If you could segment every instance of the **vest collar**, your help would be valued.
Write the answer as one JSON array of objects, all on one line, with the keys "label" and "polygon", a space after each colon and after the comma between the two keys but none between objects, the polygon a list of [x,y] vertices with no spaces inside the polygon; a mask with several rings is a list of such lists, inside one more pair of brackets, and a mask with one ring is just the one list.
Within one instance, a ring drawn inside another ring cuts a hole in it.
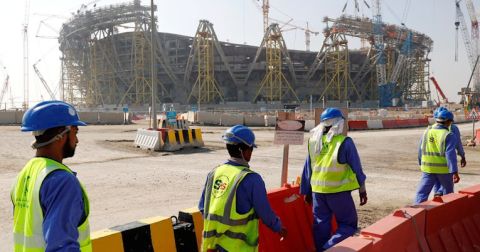
[{"label": "vest collar", "polygon": [[245,166],[245,167],[249,168],[249,165],[244,159],[240,158],[230,157],[228,160],[228,162],[232,162],[237,164],[241,166]]}]

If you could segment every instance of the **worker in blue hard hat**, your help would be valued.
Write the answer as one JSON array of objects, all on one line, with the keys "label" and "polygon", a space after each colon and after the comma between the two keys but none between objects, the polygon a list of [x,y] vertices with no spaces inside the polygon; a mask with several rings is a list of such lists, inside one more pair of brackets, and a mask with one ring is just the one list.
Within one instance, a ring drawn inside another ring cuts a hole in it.
[{"label": "worker in blue hard hat", "polygon": [[[465,167],[467,163],[465,158],[465,154],[462,143],[461,138],[460,132],[459,128],[452,122],[449,128],[450,133],[451,132],[455,135],[456,139],[456,147],[457,155],[461,157],[461,159],[460,163],[462,168]],[[445,194],[440,182],[437,181],[434,186],[433,190],[435,196],[441,196]],[[438,114],[442,111],[447,111],[448,109],[444,107],[439,107],[435,110],[434,114],[434,118],[438,118]],[[429,126],[430,127],[434,127],[438,124],[433,124],[435,125]]]},{"label": "worker in blue hard hat", "polygon": [[46,101],[38,104],[26,111],[23,117],[21,131],[31,132],[35,139],[31,146],[36,150],[35,156],[24,167],[14,181],[11,192],[11,198],[14,205],[14,221],[13,225],[14,239],[14,251],[31,252],[72,251],[92,252],[88,219],[89,215],[89,200],[84,188],[77,178],[75,173],[62,163],[65,158],[73,157],[78,141],[77,135],[79,126],[87,126],[79,118],[78,113],[72,105],[61,101]]},{"label": "worker in blue hard hat", "polygon": [[453,192],[454,183],[458,183],[460,179],[458,174],[457,157],[455,152],[456,140],[456,136],[448,130],[454,118],[452,113],[448,111],[440,111],[437,116],[436,120],[437,124],[433,127],[429,127],[428,126],[420,140],[418,158],[421,169],[423,174],[415,198],[414,204],[418,204],[427,201],[430,193],[434,185],[437,181],[442,185],[445,195]]},{"label": "worker in blue hard hat", "polygon": [[272,210],[268,200],[264,182],[259,174],[250,170],[249,162],[252,156],[253,149],[257,147],[254,134],[248,127],[237,125],[227,129],[222,138],[226,144],[230,158],[223,164],[215,168],[208,174],[207,179],[198,207],[204,218],[204,224],[202,248],[203,252],[217,251],[221,252],[258,251],[259,225],[259,217],[269,229],[279,234],[282,239],[287,236],[287,229],[282,227],[282,223]]},{"label": "worker in blue hard hat", "polygon": [[[328,108],[321,115],[321,123],[310,131],[314,133],[308,142],[308,151],[301,179],[300,193],[305,195],[305,200],[309,205],[313,205],[313,232],[316,250],[321,251],[328,249],[338,243],[354,234],[358,227],[358,220],[356,208],[351,194],[353,190],[359,189],[360,206],[366,205],[368,199],[365,184],[366,176],[363,171],[360,159],[354,143],[351,138],[341,135],[345,121],[341,111],[335,108]],[[339,228],[331,235],[332,225],[332,215],[334,215]]]}]

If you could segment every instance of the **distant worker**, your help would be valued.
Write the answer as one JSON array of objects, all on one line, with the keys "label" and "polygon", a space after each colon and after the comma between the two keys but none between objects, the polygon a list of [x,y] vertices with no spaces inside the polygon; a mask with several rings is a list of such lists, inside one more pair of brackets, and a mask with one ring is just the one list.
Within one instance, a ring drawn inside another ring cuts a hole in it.
[{"label": "distant worker", "polygon": [[[461,159],[460,163],[462,168],[466,166],[465,152],[464,151],[461,138],[460,132],[457,126],[452,122],[452,123],[449,128],[449,131],[455,135],[457,141],[456,144],[456,149],[457,153],[461,158]],[[441,196],[445,194],[441,185],[439,181],[437,181],[434,186],[433,191],[434,189],[434,195],[437,196]],[[439,107],[435,110],[434,114],[434,118],[437,118],[439,113],[442,111],[447,111],[447,108],[443,107]],[[434,127],[438,124],[435,124],[430,127]]]},{"label": "distant worker", "polygon": [[230,158],[223,164],[215,168],[209,173],[198,207],[204,218],[204,225],[202,251],[237,252],[258,251],[258,235],[259,217],[265,225],[274,232],[278,233],[282,239],[287,237],[287,230],[272,210],[268,200],[264,182],[259,174],[250,170],[249,163],[251,159],[253,150],[256,146],[254,133],[248,127],[237,125],[226,130],[225,135],[221,137],[225,142]]},{"label": "distant worker", "polygon": [[452,113],[448,111],[440,111],[437,116],[436,121],[437,122],[436,126],[427,128],[420,140],[418,155],[419,164],[421,164],[422,176],[419,187],[416,194],[414,204],[418,204],[427,201],[430,193],[434,185],[437,181],[442,185],[444,193],[448,194],[453,192],[454,183],[458,183],[460,179],[458,175],[457,159],[455,151],[456,141],[456,136],[448,130],[454,118]]},{"label": "distant worker", "polygon": [[32,148],[36,149],[35,157],[30,160],[19,173],[12,186],[11,197],[14,207],[13,229],[14,235],[14,252],[46,251],[71,251],[92,252],[90,237],[90,231],[88,219],[89,215],[89,200],[84,188],[77,178],[75,173],[62,163],[63,159],[73,157],[78,141],[77,135],[79,126],[87,126],[80,120],[76,110],[72,105],[61,101],[45,101],[36,105],[25,112],[22,123],[21,131],[31,131],[36,140],[32,144]]},{"label": "distant worker", "polygon": [[[314,134],[308,141],[308,152],[303,171],[300,188],[300,193],[305,195],[305,201],[311,206],[313,201],[313,234],[317,252],[326,250],[347,238],[354,235],[358,227],[358,218],[351,192],[359,188],[360,206],[366,205],[368,199],[365,184],[366,176],[363,171],[359,155],[352,139],[341,135],[345,121],[341,111],[335,108],[328,108],[321,115],[321,123],[312,130]],[[339,229],[331,235],[332,213],[335,217]]]}]

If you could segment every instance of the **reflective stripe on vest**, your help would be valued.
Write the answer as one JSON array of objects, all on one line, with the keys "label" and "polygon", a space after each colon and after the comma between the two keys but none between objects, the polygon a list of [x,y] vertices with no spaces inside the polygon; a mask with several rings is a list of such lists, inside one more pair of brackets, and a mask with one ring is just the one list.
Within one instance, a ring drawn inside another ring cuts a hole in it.
[{"label": "reflective stripe on vest", "polygon": [[[239,184],[248,173],[253,173],[248,168],[229,165],[222,165],[211,172],[208,177],[205,191],[204,216],[204,226],[202,251],[206,251],[209,249],[216,249],[217,244],[228,251],[258,251],[258,217],[253,208],[248,213],[241,215],[236,212],[236,192]],[[225,186],[224,191],[220,191],[222,186]]]},{"label": "reflective stripe on vest", "polygon": [[330,143],[326,143],[326,134],[321,138],[324,143],[320,155],[316,156],[315,151],[316,140],[309,138],[309,146],[308,146],[312,170],[312,175],[310,181],[312,187],[312,191],[318,193],[335,193],[345,191],[350,191],[359,188],[359,185],[355,175],[348,164],[339,164],[337,160],[339,149],[346,137],[339,135],[333,137]]},{"label": "reflective stripe on vest", "polygon": [[436,129],[432,127],[427,127],[423,135],[422,141],[421,152],[421,169],[423,172],[439,174],[445,174],[449,173],[447,162],[445,155],[446,142],[446,138],[451,132],[445,129]]},{"label": "reflective stripe on vest", "polygon": [[[39,196],[42,183],[49,173],[60,169],[72,173],[67,167],[60,163],[46,158],[34,158],[25,166],[15,180],[11,193],[12,201],[15,205],[13,234],[14,237],[15,251],[24,251],[31,252],[44,251],[46,246],[43,234],[43,211],[41,207]],[[88,221],[89,211],[89,199],[81,183],[79,182],[83,192],[86,217],[85,222],[78,228],[79,234],[78,240],[81,252],[91,252],[90,230]],[[28,182],[34,181],[33,185]]]}]

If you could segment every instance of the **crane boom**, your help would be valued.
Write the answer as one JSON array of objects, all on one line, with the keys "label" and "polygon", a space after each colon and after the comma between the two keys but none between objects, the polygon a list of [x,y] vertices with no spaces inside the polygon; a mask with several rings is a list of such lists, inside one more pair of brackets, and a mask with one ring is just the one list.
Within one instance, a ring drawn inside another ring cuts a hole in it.
[{"label": "crane boom", "polygon": [[456,20],[455,24],[457,28],[459,27],[461,31],[462,36],[466,49],[467,55],[469,59],[470,67],[471,65],[472,70],[475,63],[475,57],[470,38],[465,20],[459,4],[460,1],[456,0],[455,5],[456,3]]},{"label": "crane boom", "polygon": [[29,54],[28,33],[29,14],[30,12],[30,0],[25,0],[25,14],[23,26],[23,59],[24,81],[24,97],[23,108],[26,112],[29,106],[29,67]]},{"label": "crane boom", "polygon": [[8,88],[9,78],[8,74],[4,82],[4,84],[1,91],[0,96],[0,103],[2,103],[4,96]]},{"label": "crane boom", "polygon": [[33,66],[33,68],[37,75],[47,91],[50,96],[52,100],[55,100],[55,97],[53,93],[44,79],[40,72],[36,67],[36,62]]},{"label": "crane boom", "polygon": [[[430,79],[433,83],[437,90],[441,96],[443,100],[443,103],[448,103],[448,99],[444,94],[442,90],[438,84],[435,78],[434,77],[430,77]],[[440,101],[437,102],[440,104]]]}]

